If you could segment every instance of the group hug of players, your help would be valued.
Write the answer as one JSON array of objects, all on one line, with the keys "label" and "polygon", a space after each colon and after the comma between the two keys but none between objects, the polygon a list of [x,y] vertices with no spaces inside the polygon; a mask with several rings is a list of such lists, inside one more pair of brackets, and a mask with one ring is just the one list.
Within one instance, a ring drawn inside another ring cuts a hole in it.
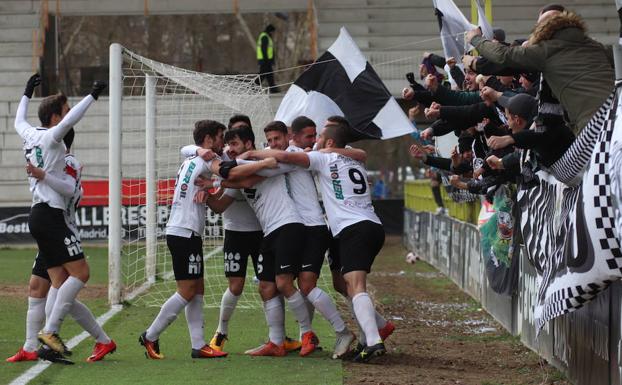
[{"label": "group hug of players", "polygon": [[[244,287],[248,260],[252,260],[268,328],[268,342],[244,353],[254,356],[284,356],[293,350],[306,357],[319,347],[319,339],[313,330],[312,321],[316,309],[336,331],[333,358],[351,358],[357,362],[365,362],[386,352],[384,341],[396,327],[379,314],[366,290],[366,278],[385,238],[384,229],[372,206],[365,166],[366,152],[346,146],[351,129],[346,119],[338,116],[329,117],[318,137],[315,122],[303,116],[296,118],[289,128],[281,121],[273,121],[263,128],[270,149],[257,150],[250,120],[246,115],[234,115],[227,126],[212,120],[197,120],[193,132],[194,145],[183,146],[181,152],[185,158],[178,171],[166,233],[177,289],[162,306],[159,313],[138,339],[149,359],[164,359],[159,343],[160,336],[184,309],[190,335],[192,358],[226,357],[224,347],[229,334],[228,325]],[[88,362],[98,361],[116,350],[116,345],[96,322],[92,313],[75,298],[88,279],[88,270],[75,224],[75,210],[81,195],[80,176],[81,166],[69,152],[75,125],[106,85],[99,82],[94,83],[93,91],[70,111],[65,96],[55,95],[43,99],[39,109],[40,127],[32,127],[26,121],[26,110],[34,89],[40,82],[38,75],[32,75],[17,111],[15,128],[23,140],[33,204],[29,220],[30,229],[39,249],[30,281],[25,345],[8,362],[43,359],[55,362],[73,363],[66,357],[71,354],[59,336],[60,325],[68,313],[97,340]],[[224,216],[224,272],[229,284],[222,297],[217,331],[208,344],[205,339],[203,326],[204,260],[202,238],[205,224],[206,206]],[[359,327],[358,338],[350,331],[332,299],[317,283],[325,256],[328,256],[334,289],[344,296]],[[285,301],[296,319],[300,330],[299,339],[286,337],[284,317]],[[314,176],[319,184],[324,210],[320,204]]]}]

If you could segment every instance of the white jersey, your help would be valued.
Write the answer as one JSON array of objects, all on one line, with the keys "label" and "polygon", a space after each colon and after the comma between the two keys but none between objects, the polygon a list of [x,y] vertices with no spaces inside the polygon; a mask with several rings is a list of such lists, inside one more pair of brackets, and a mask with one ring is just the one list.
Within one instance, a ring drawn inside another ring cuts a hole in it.
[{"label": "white jersey", "polygon": [[[27,110],[30,98],[22,96],[16,115],[15,129],[23,140],[24,144],[23,148],[26,159],[34,166],[43,169],[46,174],[61,178],[65,172],[65,155],[66,149],[62,139],[75,123],[79,121],[94,100],[92,96],[88,95],[69,112],[58,125],[50,128],[33,127],[26,120]],[[47,184],[41,183],[35,178],[29,177],[30,190],[33,195],[33,205],[40,203],[46,203],[52,208],[66,209],[64,197]]]},{"label": "white jersey", "polygon": [[74,192],[72,196],[65,197],[65,217],[68,227],[78,236],[79,233],[77,228],[76,219],[76,211],[81,199],[83,195],[83,191],[81,183],[81,177],[82,165],[75,156],[71,154],[65,155],[66,173],[75,179]]},{"label": "white jersey", "polygon": [[325,153],[314,151],[307,153],[310,161],[309,169],[317,173],[326,213],[331,231],[334,236],[338,234],[345,228],[356,223],[367,220],[380,224],[381,222],[373,209],[367,178],[367,171],[361,163],[350,158],[336,153]]},{"label": "white jersey", "polygon": [[[299,214],[305,226],[315,226],[326,225],[322,209],[320,205],[316,187],[312,172],[301,168],[286,174],[290,188],[291,194]],[[304,152],[304,149],[291,145],[285,150],[289,152]]]},{"label": "white jersey", "polygon": [[[261,226],[254,212],[242,194],[235,197],[234,202],[222,213],[223,223],[225,230],[245,232],[258,231],[262,230]],[[182,148],[181,152],[184,157],[188,157],[195,156],[197,150],[201,147],[194,145],[187,145]],[[231,160],[225,152],[223,152],[222,159],[223,161],[227,161]]]},{"label": "white jersey", "polygon": [[225,194],[234,198],[241,192],[255,213],[264,233],[264,236],[268,236],[271,232],[286,224],[293,223],[303,223],[296,210],[295,205],[290,195],[286,179],[284,175],[278,175],[263,180],[251,188],[247,188],[239,190],[231,189],[226,189]]},{"label": "white jersey", "polygon": [[194,234],[202,236],[204,231],[206,211],[206,206],[202,203],[195,203],[193,200],[195,194],[199,189],[194,183],[197,177],[201,175],[207,178],[211,178],[211,161],[207,162],[201,158],[195,156],[184,160],[178,171],[174,192],[170,215],[166,228],[166,234],[180,236],[188,238]]},{"label": "white jersey", "polygon": [[[262,228],[253,210],[249,205],[245,197],[241,193],[236,195],[233,202],[223,213],[223,225],[225,230],[245,232],[257,231],[261,231]],[[231,160],[226,154],[226,152],[223,152],[223,160],[227,161]]]}]

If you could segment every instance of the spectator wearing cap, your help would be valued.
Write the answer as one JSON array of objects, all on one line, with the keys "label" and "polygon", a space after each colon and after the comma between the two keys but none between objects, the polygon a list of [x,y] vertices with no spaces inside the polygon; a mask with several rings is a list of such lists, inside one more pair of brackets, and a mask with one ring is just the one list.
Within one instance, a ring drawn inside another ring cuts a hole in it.
[{"label": "spectator wearing cap", "polygon": [[498,104],[505,108],[505,113],[511,133],[510,135],[500,136],[493,136],[488,139],[488,144],[492,149],[497,149],[512,145],[521,149],[533,149],[542,165],[547,167],[553,164],[566,150],[574,140],[574,136],[567,127],[557,125],[549,126],[543,131],[537,131],[530,128],[536,119],[538,106],[537,100],[530,95],[522,93],[512,97],[502,96],[497,100]]},{"label": "spectator wearing cap", "polygon": [[567,112],[571,129],[576,133],[580,132],[613,91],[614,85],[614,76],[613,61],[610,50],[587,36],[585,23],[577,14],[563,10],[562,6],[547,6],[541,10],[539,19],[527,46],[509,47],[487,40],[481,36],[481,32],[478,28],[468,32],[466,38],[478,51],[484,57],[493,62],[504,66],[518,68],[525,72],[542,72],[544,78]]}]

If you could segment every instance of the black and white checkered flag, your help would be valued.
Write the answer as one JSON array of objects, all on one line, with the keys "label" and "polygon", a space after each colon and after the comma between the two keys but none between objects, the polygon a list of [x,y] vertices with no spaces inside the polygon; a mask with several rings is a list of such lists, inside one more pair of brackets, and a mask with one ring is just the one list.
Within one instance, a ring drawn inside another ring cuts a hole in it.
[{"label": "black and white checkered flag", "polygon": [[334,115],[344,116],[355,130],[352,136],[352,140],[368,138],[377,139],[389,139],[414,132],[414,127],[403,111],[359,49],[345,28],[342,27],[338,38],[325,53],[310,66],[290,87],[279,107],[275,119],[282,121],[289,125],[297,117],[303,115],[313,120],[318,127],[323,127],[327,117]]}]

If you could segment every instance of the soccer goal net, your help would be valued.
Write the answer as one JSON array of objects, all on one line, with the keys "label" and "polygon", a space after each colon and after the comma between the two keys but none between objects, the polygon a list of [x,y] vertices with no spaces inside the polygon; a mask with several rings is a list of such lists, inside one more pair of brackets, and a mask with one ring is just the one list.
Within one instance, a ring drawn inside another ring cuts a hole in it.
[{"label": "soccer goal net", "polygon": [[[154,61],[130,51],[117,44],[110,46],[110,180],[109,299],[112,304],[128,300],[148,306],[160,306],[176,289],[169,251],[166,245],[164,231],[170,209],[177,171],[183,159],[180,150],[184,145],[193,144],[192,133],[196,121],[203,119],[217,120],[225,124],[234,113],[248,114],[256,130],[264,126],[273,116],[269,98],[265,89],[255,83],[257,75],[216,75],[191,71]],[[224,231],[221,222],[221,216],[208,210],[204,238],[205,306],[218,306],[227,282],[224,276],[222,247]],[[253,286],[253,269],[249,268],[248,286],[238,305],[244,307],[259,307],[261,302]],[[259,143],[264,135],[256,132]]]}]

